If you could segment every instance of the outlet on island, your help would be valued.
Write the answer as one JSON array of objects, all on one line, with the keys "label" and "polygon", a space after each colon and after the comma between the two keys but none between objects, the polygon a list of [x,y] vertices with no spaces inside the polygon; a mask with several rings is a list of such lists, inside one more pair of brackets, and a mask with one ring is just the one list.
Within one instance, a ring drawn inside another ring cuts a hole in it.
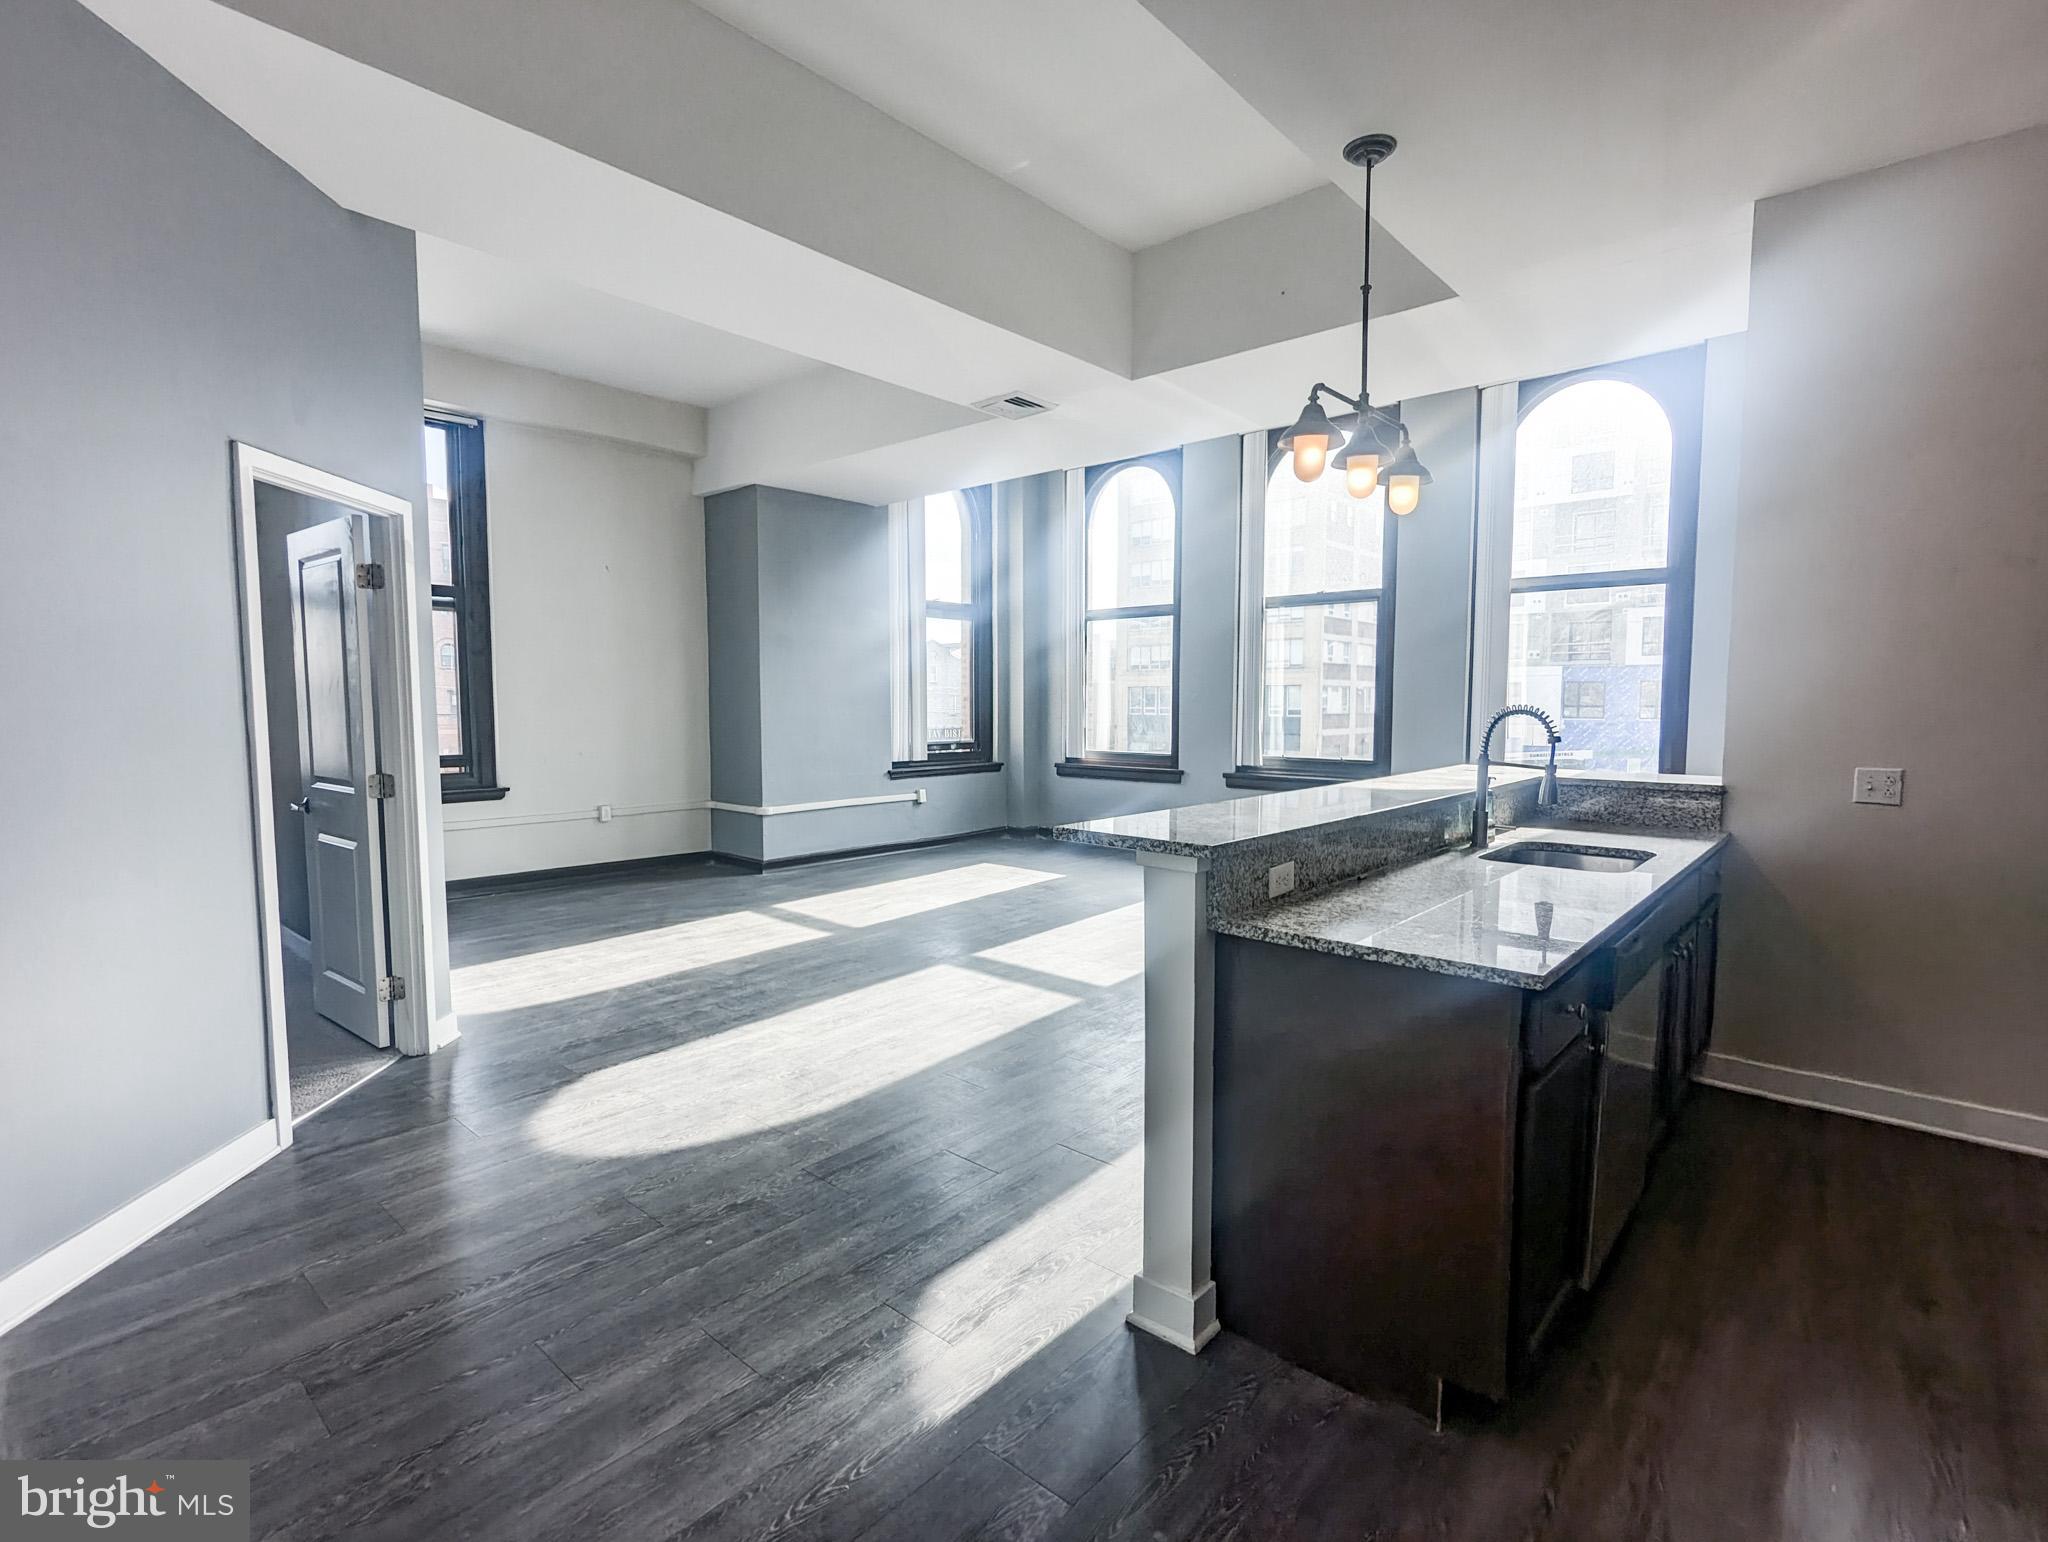
[{"label": "outlet on island", "polygon": [[1290,892],[1296,887],[1296,865],[1292,860],[1270,867],[1268,875],[1268,890],[1269,898],[1277,897]]},{"label": "outlet on island", "polygon": [[1903,793],[1903,770],[1899,768],[1856,768],[1852,788],[1852,801],[1856,803],[1889,806],[1901,806]]}]

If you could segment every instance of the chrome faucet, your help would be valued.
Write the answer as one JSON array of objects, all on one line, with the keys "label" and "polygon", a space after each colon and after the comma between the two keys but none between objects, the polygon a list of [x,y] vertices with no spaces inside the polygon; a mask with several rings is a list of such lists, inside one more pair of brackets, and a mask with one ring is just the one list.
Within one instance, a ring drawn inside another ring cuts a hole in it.
[{"label": "chrome faucet", "polygon": [[1556,756],[1561,734],[1553,720],[1541,710],[1529,705],[1510,705],[1495,713],[1488,723],[1482,736],[1477,759],[1477,787],[1473,817],[1473,850],[1485,849],[1490,844],[1489,817],[1490,746],[1494,731],[1503,720],[1512,716],[1526,716],[1537,720],[1544,728],[1548,737],[1549,756],[1536,799],[1538,807],[1554,806],[1558,800]]}]

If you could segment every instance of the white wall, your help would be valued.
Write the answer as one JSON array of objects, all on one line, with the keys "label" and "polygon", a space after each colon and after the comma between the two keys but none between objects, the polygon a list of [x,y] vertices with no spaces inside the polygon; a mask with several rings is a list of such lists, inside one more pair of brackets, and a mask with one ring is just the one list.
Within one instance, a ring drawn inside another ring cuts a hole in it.
[{"label": "white wall", "polygon": [[[509,793],[503,800],[445,806],[448,875],[456,880],[705,850],[709,840],[709,725],[702,502],[691,493],[691,462],[664,450],[494,416],[492,407],[554,400],[559,378],[496,364],[501,383],[540,374],[517,392],[485,390],[482,371],[456,372],[445,349],[428,370],[428,395],[484,417],[498,773]],[[581,413],[579,422],[629,431],[638,418],[606,419]],[[605,803],[616,811],[608,824],[596,816]]]},{"label": "white wall", "polygon": [[[1726,770],[1731,834],[1716,1050],[1768,1065],[2048,1116],[2048,804],[2040,780],[2048,755],[2048,434],[2048,128],[2040,128],[1771,199],[1757,207],[1730,658]],[[1859,764],[1905,768],[1903,807],[1852,806],[1849,786]]]}]

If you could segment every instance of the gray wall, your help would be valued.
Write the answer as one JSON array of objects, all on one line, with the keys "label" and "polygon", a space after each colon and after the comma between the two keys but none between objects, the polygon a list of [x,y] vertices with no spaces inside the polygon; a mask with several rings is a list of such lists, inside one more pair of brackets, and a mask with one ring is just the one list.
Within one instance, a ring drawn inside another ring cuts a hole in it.
[{"label": "gray wall", "polygon": [[[2040,782],[2048,750],[2042,669],[2048,650],[2048,248],[2048,129],[2037,129],[1761,202],[1756,216],[1727,722],[1728,822],[1736,843],[1729,869],[1717,1050],[1761,1062],[2048,1115],[2048,803]],[[1857,764],[1905,767],[1903,808],[1852,807],[1850,777]]]},{"label": "gray wall", "polygon": [[[760,488],[748,487],[710,497],[705,504],[706,576],[712,800],[755,806],[762,805],[762,721],[758,503]],[[758,860],[762,856],[759,819],[714,810],[711,822],[711,849]]]},{"label": "gray wall", "polygon": [[1692,774],[1719,775],[1723,772],[1737,522],[1742,469],[1742,418],[1746,336],[1737,334],[1707,341],[1703,388],[1702,459],[1696,547],[1692,663],[1689,692],[1687,771]]},{"label": "gray wall", "polygon": [[72,0],[9,0],[0,15],[0,467],[10,573],[0,615],[1,801],[20,812],[0,872],[0,1170],[21,1176],[0,1206],[0,1274],[18,1266],[262,1122],[269,1115],[227,446],[238,438],[417,500],[421,491],[420,366],[411,234],[344,213]]},{"label": "gray wall", "polygon": [[1476,477],[1479,393],[1461,390],[1403,402],[1400,412],[1433,479],[1415,513],[1397,520],[1394,676],[1391,770],[1399,772],[1457,763],[1465,759],[1469,717],[1472,570],[1476,521]]},{"label": "gray wall", "polygon": [[706,499],[712,729],[712,797],[717,801],[769,806],[891,795],[923,787],[929,801],[762,816],[713,811],[712,849],[753,859],[773,861],[1003,827],[1007,822],[1005,778],[1000,772],[892,782],[888,510],[779,489],[748,487]]}]

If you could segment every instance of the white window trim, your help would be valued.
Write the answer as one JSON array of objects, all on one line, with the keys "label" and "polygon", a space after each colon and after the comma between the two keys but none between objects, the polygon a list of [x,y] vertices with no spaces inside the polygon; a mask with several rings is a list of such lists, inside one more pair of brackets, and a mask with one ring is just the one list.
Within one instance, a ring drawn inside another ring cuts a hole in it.
[{"label": "white window trim", "polygon": [[926,724],[924,622],[922,599],[924,498],[889,505],[891,568],[891,680],[893,759],[900,764],[928,759]]},{"label": "white window trim", "polygon": [[1487,722],[1506,702],[1513,551],[1515,474],[1513,469],[1518,420],[1519,384],[1510,382],[1481,389],[1476,479],[1477,522],[1474,555],[1474,630],[1472,654],[1471,707],[1466,753],[1472,757]]},{"label": "white window trim", "polygon": [[1085,742],[1085,648],[1083,630],[1086,607],[1086,468],[1071,468],[1065,474],[1065,603],[1060,636],[1065,653],[1065,726],[1064,759],[1081,759]]},{"label": "white window trim", "polygon": [[1259,430],[1243,436],[1237,583],[1238,606],[1237,639],[1236,765],[1249,767],[1260,765],[1264,621],[1264,537],[1269,431]]}]

